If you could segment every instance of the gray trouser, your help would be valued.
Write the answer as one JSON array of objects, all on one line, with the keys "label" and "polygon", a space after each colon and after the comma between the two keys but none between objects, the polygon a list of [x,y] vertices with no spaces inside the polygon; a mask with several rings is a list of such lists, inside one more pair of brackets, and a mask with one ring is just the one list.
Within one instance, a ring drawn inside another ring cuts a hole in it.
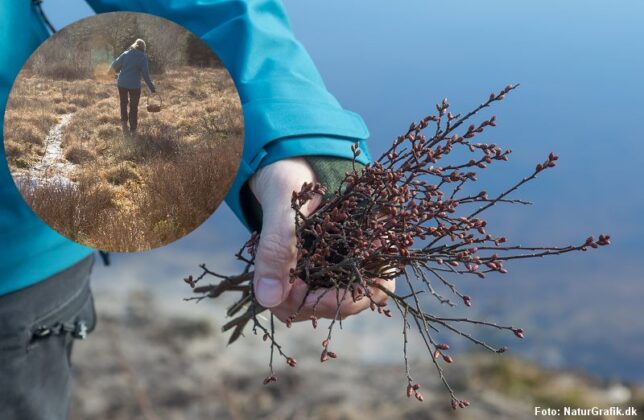
[{"label": "gray trouser", "polygon": [[71,267],[33,286],[0,297],[0,420],[16,420],[67,419],[71,392],[71,365],[70,358],[74,339],[85,337],[95,326],[96,318],[93,300],[89,285],[89,278],[93,262],[93,255]]}]

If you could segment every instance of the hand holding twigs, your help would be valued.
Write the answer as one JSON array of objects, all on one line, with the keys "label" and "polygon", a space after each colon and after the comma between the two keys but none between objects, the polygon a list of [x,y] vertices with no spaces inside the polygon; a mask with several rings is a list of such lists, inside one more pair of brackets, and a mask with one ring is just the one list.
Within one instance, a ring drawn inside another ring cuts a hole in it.
[{"label": "hand holding twigs", "polygon": [[[465,327],[472,325],[506,331],[521,339],[526,333],[522,328],[459,316],[448,317],[430,313],[423,294],[433,298],[441,305],[471,307],[475,300],[462,291],[456,279],[464,277],[484,278],[493,273],[505,274],[510,260],[542,257],[601,247],[611,243],[608,235],[591,236],[575,245],[561,246],[527,246],[510,244],[505,237],[490,234],[481,214],[498,204],[530,204],[511,197],[512,193],[545,171],[555,167],[558,157],[552,152],[526,176],[499,194],[491,196],[484,190],[470,192],[479,172],[498,162],[508,160],[511,151],[502,149],[495,144],[475,142],[475,138],[497,124],[494,116],[479,123],[466,126],[467,121],[518,87],[511,85],[494,94],[474,110],[462,116],[451,112],[447,99],[436,105],[437,113],[412,124],[377,161],[365,168],[346,173],[342,185],[330,198],[318,205],[325,192],[324,186],[309,181],[291,195],[291,209],[294,220],[295,250],[288,273],[296,304],[273,310],[268,327],[256,316],[265,309],[258,302],[254,293],[252,269],[262,245],[262,237],[256,232],[236,256],[247,264],[244,273],[238,276],[224,276],[211,272],[203,265],[200,277],[186,279],[200,296],[192,299],[214,298],[226,292],[241,292],[241,297],[227,312],[233,318],[223,329],[233,329],[230,343],[238,339],[249,321],[254,334],[260,332],[271,345],[270,373],[266,383],[276,380],[273,368],[273,356],[277,351],[291,367],[296,363],[275,340],[274,313],[289,326],[292,322],[309,318],[315,329],[321,316],[331,318],[327,337],[322,344],[321,362],[337,357],[331,346],[333,329],[344,315],[347,305],[359,304],[390,318],[392,306],[402,316],[407,396],[423,401],[419,385],[413,379],[407,356],[409,330],[416,329],[450,397],[452,408],[466,407],[470,403],[457,397],[444,376],[443,365],[454,361],[449,344],[438,338],[451,333],[492,352],[503,353],[507,348],[493,346],[467,332]],[[217,285],[194,287],[205,275],[221,279]],[[403,294],[395,293],[393,285],[394,280],[402,281],[410,292]],[[333,304],[330,308],[321,304],[326,297],[332,297]],[[456,150],[469,153],[469,158],[456,158]],[[353,145],[354,161],[361,153],[357,145]]]}]

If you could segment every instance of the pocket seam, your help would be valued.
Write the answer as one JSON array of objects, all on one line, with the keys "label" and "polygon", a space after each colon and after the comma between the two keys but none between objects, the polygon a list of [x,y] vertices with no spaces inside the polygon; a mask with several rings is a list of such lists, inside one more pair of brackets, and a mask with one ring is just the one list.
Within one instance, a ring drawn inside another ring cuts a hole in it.
[{"label": "pocket seam", "polygon": [[[48,312],[31,323],[29,330],[32,334],[41,326],[47,326],[53,321],[60,321],[61,318],[73,318],[81,311],[91,295],[89,284],[85,284],[81,289],[63,303]],[[69,314],[68,317],[64,315]]]}]

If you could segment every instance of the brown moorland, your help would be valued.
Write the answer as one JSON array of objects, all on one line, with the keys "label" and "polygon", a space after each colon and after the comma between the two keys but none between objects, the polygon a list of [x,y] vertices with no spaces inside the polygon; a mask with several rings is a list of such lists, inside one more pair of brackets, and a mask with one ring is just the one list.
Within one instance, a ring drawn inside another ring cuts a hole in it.
[{"label": "brown moorland", "polygon": [[[239,163],[243,141],[243,123],[240,102],[232,81],[224,67],[177,67],[152,76],[163,99],[163,110],[158,113],[147,113],[146,94],[142,95],[139,113],[139,131],[134,137],[121,132],[117,89],[114,81],[106,75],[106,67],[94,71],[98,77],[66,81],[64,77],[46,77],[28,69],[23,70],[11,94],[5,116],[5,149],[10,168],[25,199],[42,219],[63,235],[89,246],[114,251],[134,251],[154,248],[184,236],[204,221],[223,199]],[[35,169],[42,165],[53,130],[64,116],[68,116],[70,122],[61,129],[60,140],[63,156],[44,170],[50,181],[35,180]]]}]

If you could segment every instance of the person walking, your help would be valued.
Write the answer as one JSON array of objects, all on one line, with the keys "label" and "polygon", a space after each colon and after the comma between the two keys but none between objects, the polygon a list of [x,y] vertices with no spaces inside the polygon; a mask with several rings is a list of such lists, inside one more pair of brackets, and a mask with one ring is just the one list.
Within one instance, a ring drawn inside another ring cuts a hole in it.
[{"label": "person walking", "polygon": [[128,121],[130,133],[135,133],[138,126],[138,109],[141,93],[141,77],[145,81],[152,94],[156,94],[156,89],[150,77],[148,59],[146,53],[146,43],[143,39],[138,39],[111,64],[110,71],[118,74],[117,84],[120,101],[121,125],[124,133],[128,132]]}]

